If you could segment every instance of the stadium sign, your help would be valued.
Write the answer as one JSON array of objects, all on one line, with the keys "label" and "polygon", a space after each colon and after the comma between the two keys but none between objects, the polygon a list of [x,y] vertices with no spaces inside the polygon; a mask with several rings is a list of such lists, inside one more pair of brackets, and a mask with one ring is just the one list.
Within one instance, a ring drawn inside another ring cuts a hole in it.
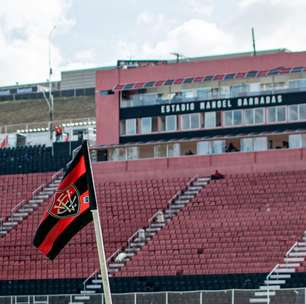
[{"label": "stadium sign", "polygon": [[165,104],[159,104],[153,105],[122,108],[120,110],[120,119],[124,119],[159,116],[192,113],[216,111],[221,111],[241,109],[261,107],[268,107],[282,105],[289,105],[306,103],[306,92],[292,92],[288,93],[270,94],[263,95],[228,98],[209,100],[202,100]]},{"label": "stadium sign", "polygon": [[160,108],[160,114],[164,115],[171,114],[177,114],[187,112],[199,112],[215,110],[226,110],[234,108],[244,108],[258,106],[277,105],[283,103],[283,98],[281,94],[276,95],[268,95],[264,96],[248,97],[233,99],[222,99],[197,102],[179,103],[175,104],[161,105]]}]

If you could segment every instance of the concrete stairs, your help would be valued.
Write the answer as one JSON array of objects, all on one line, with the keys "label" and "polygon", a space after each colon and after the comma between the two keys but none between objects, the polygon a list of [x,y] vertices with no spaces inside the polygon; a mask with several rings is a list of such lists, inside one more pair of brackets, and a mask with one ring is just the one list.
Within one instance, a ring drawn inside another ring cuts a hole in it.
[{"label": "concrete stairs", "polygon": [[[148,225],[145,229],[141,229],[135,232],[136,233],[129,238],[127,247],[117,251],[108,259],[108,273],[110,278],[116,273],[120,271],[122,267],[124,267],[147,243],[151,241],[153,237],[171,221],[171,219],[177,215],[210,181],[210,178],[206,177],[196,177],[191,180],[185,190],[179,192],[170,200],[166,209],[160,210],[149,220]],[[95,294],[102,291],[102,279],[100,273],[96,272],[83,283],[85,287],[81,294],[90,297],[91,294]],[[84,304],[91,299],[75,296],[71,304]]]},{"label": "concrete stairs", "polygon": [[20,202],[17,206],[13,208],[9,216],[8,216],[2,221],[2,225],[0,227],[0,238],[4,237],[13,229],[20,223],[36,210],[40,205],[54,193],[58,185],[61,181],[62,175],[62,170],[53,175],[50,182],[46,185],[42,185],[38,187],[34,192],[33,190],[32,196],[29,200]]},{"label": "concrete stairs", "polygon": [[282,288],[291,277],[292,274],[296,272],[303,262],[306,256],[306,232],[305,230],[302,242],[296,242],[289,250],[286,254],[284,259],[284,263],[278,264],[275,266],[273,270],[269,273],[264,282],[265,283],[258,288],[261,290],[254,292],[254,297],[250,298],[250,303],[271,303],[271,297],[275,296],[278,290]]}]

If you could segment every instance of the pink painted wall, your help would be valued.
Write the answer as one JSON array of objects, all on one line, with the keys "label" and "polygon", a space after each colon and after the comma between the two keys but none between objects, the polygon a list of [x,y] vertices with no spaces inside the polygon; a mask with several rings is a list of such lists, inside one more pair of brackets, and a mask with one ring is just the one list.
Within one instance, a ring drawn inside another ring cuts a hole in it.
[{"label": "pink painted wall", "polygon": [[229,153],[220,155],[202,156],[187,156],[168,158],[152,159],[128,161],[106,162],[95,163],[93,167],[95,175],[100,179],[109,181],[116,180],[124,180],[141,179],[172,176],[189,176],[202,175],[204,176],[211,175],[216,169],[225,174],[237,174],[257,172],[272,172],[298,170],[306,170],[306,149],[292,149],[290,150],[279,150],[259,152],[235,153]]},{"label": "pink painted wall", "polygon": [[119,69],[97,71],[96,78],[96,108],[97,130],[97,144],[114,144],[118,143],[119,137],[119,98],[118,94],[103,96],[99,96],[99,90],[106,90],[114,88],[118,84],[134,83],[141,82],[172,79],[213,74],[217,74],[241,72],[246,72],[252,70],[264,70],[282,66],[286,67],[301,66],[305,66],[306,52],[297,52],[295,53],[279,53],[267,55],[236,57],[238,58],[211,60],[206,60],[194,62],[187,62],[175,64],[168,64],[153,66],[143,67],[125,70],[117,70]]}]

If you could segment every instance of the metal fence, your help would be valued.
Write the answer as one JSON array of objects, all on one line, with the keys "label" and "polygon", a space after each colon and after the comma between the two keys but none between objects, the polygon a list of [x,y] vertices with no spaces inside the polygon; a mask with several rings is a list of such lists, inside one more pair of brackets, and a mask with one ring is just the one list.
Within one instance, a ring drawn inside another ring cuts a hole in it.
[{"label": "metal fence", "polygon": [[[235,289],[231,290],[211,291],[174,292],[165,292],[143,293],[112,294],[113,304],[250,304],[249,299],[254,297],[254,292],[257,290],[240,290]],[[0,297],[0,304],[68,304],[74,302],[74,295],[34,295],[32,296],[4,296]],[[276,291],[276,295],[270,298],[270,304],[306,304],[306,297],[305,288],[301,288],[299,289],[283,289]],[[91,295],[90,300],[84,302],[90,304],[103,304],[103,298],[102,294]]]}]

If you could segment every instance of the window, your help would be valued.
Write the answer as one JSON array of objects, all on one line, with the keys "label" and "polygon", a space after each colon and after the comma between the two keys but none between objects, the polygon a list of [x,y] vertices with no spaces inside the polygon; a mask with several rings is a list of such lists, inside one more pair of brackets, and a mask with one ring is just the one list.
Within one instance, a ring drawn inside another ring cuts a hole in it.
[{"label": "window", "polygon": [[200,115],[199,113],[196,113],[192,114],[185,114],[181,116],[182,129],[195,129],[200,127]]},{"label": "window", "polygon": [[224,125],[227,126],[231,126],[232,124],[232,111],[225,111],[224,114]]},{"label": "window", "polygon": [[288,117],[289,121],[294,121],[298,120],[298,105],[290,105],[288,108]]},{"label": "window", "polygon": [[204,126],[206,128],[212,128],[216,127],[216,112],[207,112],[205,113]]},{"label": "window", "polygon": [[300,104],[299,107],[300,116],[300,120],[306,120],[306,104]]},{"label": "window", "polygon": [[111,151],[111,160],[117,161],[120,160],[125,160],[126,158],[126,152],[124,148],[116,148]]},{"label": "window", "polygon": [[126,122],[126,126],[125,124],[126,130],[126,135],[135,135],[136,133],[136,119],[127,119]]},{"label": "window", "polygon": [[122,120],[120,122],[120,135],[125,135],[126,133],[125,122],[126,121]]},{"label": "window", "polygon": [[154,157],[166,157],[167,155],[167,145],[163,144],[164,145],[160,144],[162,145],[155,145],[154,148]]},{"label": "window", "polygon": [[225,141],[223,140],[217,140],[212,142],[212,153],[215,154],[220,154],[225,152]]},{"label": "window", "polygon": [[157,132],[158,130],[158,117],[152,117],[152,132]]},{"label": "window", "polygon": [[253,139],[251,138],[241,138],[241,142],[240,143],[241,147],[241,151],[244,152],[249,152],[253,151]]},{"label": "window", "polygon": [[269,107],[268,110],[268,121],[271,122],[276,122],[285,121],[286,119],[286,107]]},{"label": "window", "polygon": [[240,110],[235,110],[233,111],[225,111],[224,114],[224,124],[225,126],[240,125],[242,122],[242,111]]},{"label": "window", "polygon": [[255,110],[254,108],[255,118],[255,124],[259,124],[264,123],[265,118],[264,115],[265,111],[264,113],[264,108],[256,108]]},{"label": "window", "polygon": [[233,112],[233,125],[240,125],[242,122],[242,111],[240,110],[236,110],[234,111]]},{"label": "window", "polygon": [[254,109],[248,109],[244,111],[244,123],[248,125],[250,124],[254,124]]},{"label": "window", "polygon": [[286,119],[286,107],[277,107],[277,121],[285,121]]},{"label": "window", "polygon": [[139,158],[138,155],[138,147],[128,147],[127,150],[127,159],[130,160],[134,160]]},{"label": "window", "polygon": [[177,143],[173,144],[168,144],[167,147],[167,156],[170,157],[175,156],[179,156],[180,154],[180,145]]},{"label": "window", "polygon": [[212,153],[212,151],[211,142],[207,141],[202,141],[197,143],[197,154],[200,155],[207,155]]},{"label": "window", "polygon": [[145,118],[141,118],[141,134],[145,134],[153,132],[152,131],[152,118],[150,117],[143,117]]},{"label": "window", "polygon": [[241,151],[243,152],[262,151],[266,151],[268,147],[267,146],[267,137],[257,137],[253,138],[242,138],[241,141]]},{"label": "window", "polygon": [[165,116],[161,116],[163,117],[160,117],[160,122],[159,131],[165,131],[166,120]]},{"label": "window", "polygon": [[301,135],[299,134],[295,135],[289,135],[289,148],[300,148],[301,146]]},{"label": "window", "polygon": [[255,137],[254,140],[254,151],[266,151],[268,149],[267,144],[267,137]]},{"label": "window", "polygon": [[177,128],[177,119],[176,115],[169,115],[171,116],[166,116],[166,131],[175,131]]},{"label": "window", "polygon": [[205,88],[207,89],[198,89],[197,91],[197,95],[198,99],[202,100],[206,100],[210,98],[210,90],[212,89],[208,88]]},{"label": "window", "polygon": [[181,116],[181,128],[184,129],[190,129],[190,123],[189,114],[185,114]]}]

